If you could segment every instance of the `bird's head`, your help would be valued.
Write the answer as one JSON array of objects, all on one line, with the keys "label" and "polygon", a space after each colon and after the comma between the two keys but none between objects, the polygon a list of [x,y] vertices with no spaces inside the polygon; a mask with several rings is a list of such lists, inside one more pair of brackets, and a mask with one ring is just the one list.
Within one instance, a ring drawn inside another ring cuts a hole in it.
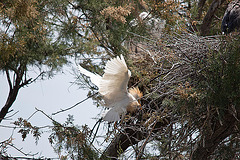
[{"label": "bird's head", "polygon": [[136,99],[132,102],[131,102],[127,108],[127,111],[130,112],[135,112],[136,109],[141,109],[141,106],[140,99],[143,95],[141,91],[140,91],[138,87],[135,88],[135,87],[132,88],[130,88],[129,91],[129,93]]},{"label": "bird's head", "polygon": [[142,98],[143,94],[139,89],[138,87],[132,87],[134,88],[131,88],[130,87],[129,92],[138,102],[140,105],[140,98]]}]

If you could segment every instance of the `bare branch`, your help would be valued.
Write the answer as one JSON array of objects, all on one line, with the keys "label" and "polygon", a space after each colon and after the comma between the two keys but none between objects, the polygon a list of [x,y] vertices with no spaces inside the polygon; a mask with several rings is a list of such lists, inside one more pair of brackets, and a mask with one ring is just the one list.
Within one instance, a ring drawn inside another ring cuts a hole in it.
[{"label": "bare branch", "polygon": [[96,95],[97,93],[94,94],[86,98],[81,101],[70,107],[65,109],[61,109],[61,110],[54,113],[51,114],[54,115],[61,113],[62,112],[63,112],[67,111],[71,109],[84,102],[90,98]]},{"label": "bare branch", "polygon": [[213,1],[210,6],[208,11],[203,20],[203,22],[201,26],[200,31],[201,35],[203,35],[203,36],[208,34],[211,27],[210,26],[214,17],[214,15],[218,8],[222,5],[225,0],[213,0]]},{"label": "bare branch", "polygon": [[146,145],[153,131],[153,128],[154,130],[156,123],[157,125],[157,120],[155,120],[154,124],[151,130],[150,130],[149,134],[145,140],[144,144],[142,145],[138,154],[136,160],[141,159],[141,156]]},{"label": "bare branch", "polygon": [[7,78],[7,79],[9,86],[10,90],[12,90],[12,86],[11,79],[9,73],[9,71],[7,70],[5,70]]}]

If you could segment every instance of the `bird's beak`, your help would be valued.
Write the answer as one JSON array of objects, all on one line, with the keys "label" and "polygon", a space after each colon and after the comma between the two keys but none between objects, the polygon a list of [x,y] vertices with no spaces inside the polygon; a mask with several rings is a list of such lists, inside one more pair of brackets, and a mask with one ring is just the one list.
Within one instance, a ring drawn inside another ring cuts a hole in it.
[{"label": "bird's beak", "polygon": [[142,110],[142,106],[141,105],[140,100],[138,100],[138,105],[140,109],[141,110]]}]

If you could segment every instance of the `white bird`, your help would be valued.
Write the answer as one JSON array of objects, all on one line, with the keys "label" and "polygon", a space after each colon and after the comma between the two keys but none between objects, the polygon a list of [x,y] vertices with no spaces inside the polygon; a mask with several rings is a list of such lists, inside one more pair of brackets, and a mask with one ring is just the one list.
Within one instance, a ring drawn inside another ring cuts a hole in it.
[{"label": "white bird", "polygon": [[143,22],[149,29],[157,31],[157,30],[161,32],[165,27],[166,23],[166,20],[165,20],[158,18],[154,18],[150,13],[146,12],[141,12],[138,17],[140,18],[136,18],[131,21],[130,22],[130,26],[132,26],[133,27],[138,25],[138,22],[139,20]]},{"label": "white bird", "polygon": [[131,71],[129,70],[128,69],[125,61],[122,55],[118,57],[112,59],[107,62],[105,67],[103,76],[90,72],[85,69],[79,65],[79,71],[86,76],[89,77],[92,82],[93,83],[98,87],[98,91],[102,96],[105,103],[104,106],[110,109],[104,116],[103,119],[104,120],[111,122],[120,120],[120,116],[123,115],[122,116],[128,111],[133,111],[137,109],[140,105],[139,98],[141,98],[142,94],[139,90],[138,88],[131,89],[128,93],[127,87],[129,79],[131,75]]}]

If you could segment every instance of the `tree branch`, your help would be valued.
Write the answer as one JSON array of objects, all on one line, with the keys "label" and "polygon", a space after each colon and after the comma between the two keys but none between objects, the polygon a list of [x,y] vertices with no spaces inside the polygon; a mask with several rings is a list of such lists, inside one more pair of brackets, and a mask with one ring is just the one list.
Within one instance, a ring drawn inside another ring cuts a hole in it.
[{"label": "tree branch", "polygon": [[[137,144],[137,143],[146,138],[150,135],[148,134],[143,131],[138,130],[139,128],[139,126],[135,125],[137,129],[128,127],[124,129],[124,134],[122,133],[116,136],[109,145],[106,149],[102,155],[100,159],[109,158],[113,159],[114,160],[130,146]],[[152,125],[152,129],[151,134],[152,132],[154,133],[158,132],[163,127],[169,124],[170,120],[169,118],[163,118],[161,122],[159,121],[155,122],[153,126]]]},{"label": "tree branch", "polygon": [[156,123],[157,125],[157,120],[155,120],[155,122],[151,130],[146,139],[144,143],[140,149],[140,150],[137,156],[136,160],[141,159],[142,154],[145,147],[153,131],[153,128],[154,130]]},{"label": "tree branch", "polygon": [[199,0],[197,8],[198,8],[198,14],[196,18],[196,20],[200,20],[201,16],[202,16],[202,12],[204,4],[205,4],[206,0]]},{"label": "tree branch", "polygon": [[218,7],[222,5],[222,3],[226,0],[213,0],[213,2],[212,2],[206,15],[203,20],[203,22],[200,28],[200,34],[203,36],[207,35],[209,33],[210,27],[211,24],[215,13],[217,11]]},{"label": "tree branch", "polygon": [[10,91],[12,89],[12,85],[11,80],[9,73],[9,70],[6,69],[5,72],[6,72],[7,80],[9,85]]},{"label": "tree branch", "polygon": [[[21,88],[20,83],[21,83],[23,74],[21,73],[20,66],[17,73],[16,72],[16,77],[14,81],[15,81],[14,86],[10,86],[10,88],[7,100],[5,104],[1,110],[0,113],[0,124],[4,118],[8,112],[8,111],[16,99],[17,96],[20,88]],[[7,83],[11,83],[10,81]],[[9,76],[8,74],[7,76]],[[8,80],[10,80],[9,78]]]},{"label": "tree branch", "polygon": [[90,96],[89,96],[81,101],[70,107],[65,109],[61,109],[61,110],[54,113],[51,114],[54,115],[61,113],[62,112],[63,112],[67,111],[73,108],[87,100],[92,97],[96,95],[98,93],[96,93],[94,94]]},{"label": "tree branch", "polygon": [[[214,130],[212,134],[208,133],[204,133],[206,134],[202,136],[197,148],[196,149],[193,153],[191,159],[194,160],[200,160],[204,159],[206,160],[210,159],[210,155],[214,152],[217,146],[226,138],[235,132],[235,130],[234,128],[237,122],[240,117],[240,115],[238,115],[237,120],[235,116],[230,113],[228,113],[224,116],[224,120],[222,125],[217,119],[216,121],[218,122],[212,122],[213,124],[216,123]],[[238,113],[240,113],[240,110],[238,110]]]}]

